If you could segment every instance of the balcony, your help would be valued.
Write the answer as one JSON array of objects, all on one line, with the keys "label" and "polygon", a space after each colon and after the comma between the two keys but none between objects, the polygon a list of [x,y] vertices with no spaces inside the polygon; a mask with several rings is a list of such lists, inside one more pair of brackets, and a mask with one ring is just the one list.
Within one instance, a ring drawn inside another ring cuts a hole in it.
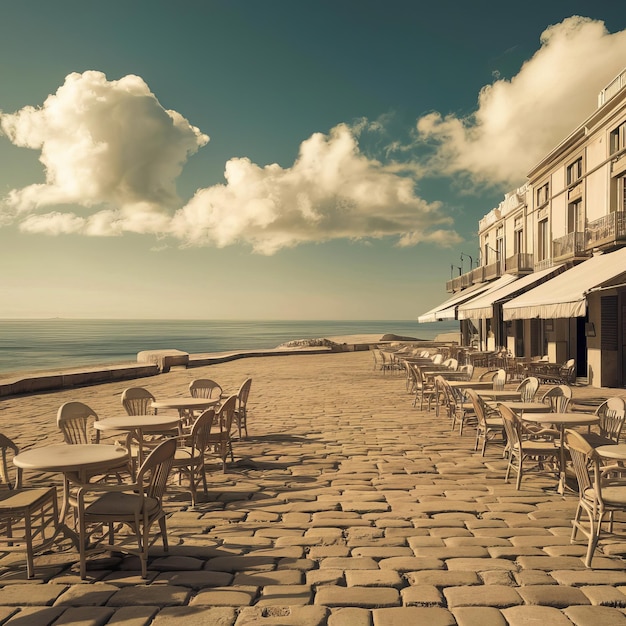
[{"label": "balcony", "polygon": [[533,272],[533,255],[526,253],[518,253],[505,259],[505,271],[508,273],[518,274],[525,273]]},{"label": "balcony", "polygon": [[502,270],[501,265],[502,265],[499,261],[495,261],[497,262],[484,266],[484,276],[485,280],[490,280],[498,278],[502,275]]},{"label": "balcony", "polygon": [[614,244],[621,240],[626,239],[626,212],[614,212],[588,223],[585,233],[585,240],[586,248],[589,249],[596,247],[606,246]]},{"label": "balcony", "polygon": [[561,261],[578,259],[582,259],[590,256],[585,250],[585,232],[573,232],[552,241],[552,256],[555,261]]},{"label": "balcony", "polygon": [[463,277],[459,276],[446,282],[446,291],[451,292],[455,292],[459,291],[462,287],[462,278]]}]

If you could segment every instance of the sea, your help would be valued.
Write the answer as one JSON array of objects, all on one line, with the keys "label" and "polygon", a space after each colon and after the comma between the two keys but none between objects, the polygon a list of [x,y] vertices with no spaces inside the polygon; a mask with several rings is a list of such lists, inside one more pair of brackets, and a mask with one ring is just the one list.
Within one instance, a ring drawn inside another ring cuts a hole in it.
[{"label": "sea", "polygon": [[234,350],[271,349],[291,340],[325,338],[347,335],[392,333],[401,336],[430,340],[440,334],[458,331],[458,321],[449,321],[421,324],[413,320],[337,320],[308,321],[260,320],[256,321],[208,320],[130,320],[58,319],[0,320],[0,374],[56,369],[64,369],[136,361],[137,353],[144,350],[176,349],[193,354],[215,353]]}]

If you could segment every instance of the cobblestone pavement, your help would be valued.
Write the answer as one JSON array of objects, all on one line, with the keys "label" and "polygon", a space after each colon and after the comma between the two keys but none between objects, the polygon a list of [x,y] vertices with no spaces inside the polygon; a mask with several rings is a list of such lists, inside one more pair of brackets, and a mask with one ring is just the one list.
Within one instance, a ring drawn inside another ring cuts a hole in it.
[{"label": "cobblestone pavement", "polygon": [[[570,522],[578,500],[574,494],[557,495],[553,478],[526,473],[520,491],[505,482],[501,445],[490,445],[484,458],[473,451],[474,431],[469,427],[461,438],[446,419],[414,408],[402,374],[386,375],[374,370],[369,352],[337,354],[252,358],[138,380],[7,399],[0,403],[0,430],[12,436],[22,449],[61,441],[55,422],[57,408],[67,400],[83,400],[103,417],[120,413],[120,394],[125,386],[145,386],[158,396],[184,395],[192,378],[211,377],[233,393],[247,376],[254,378],[250,398],[250,439],[234,442],[236,460],[225,475],[217,465],[210,475],[210,494],[195,508],[190,508],[188,495],[174,483],[167,499],[170,552],[164,555],[159,542],[151,552],[148,580],[141,579],[136,558],[102,554],[93,558],[86,582],[78,577],[77,552],[62,543],[54,553],[37,557],[37,579],[27,581],[22,554],[9,554],[0,559],[0,624],[20,625],[183,624],[330,626],[389,626],[413,624],[474,626],[543,624],[588,626],[626,624],[626,564],[620,557],[626,547],[618,538],[603,542],[590,570],[583,566],[584,545],[570,544]],[[576,388],[574,396],[616,394],[624,391]],[[26,473],[28,483],[45,484],[59,477]]]}]

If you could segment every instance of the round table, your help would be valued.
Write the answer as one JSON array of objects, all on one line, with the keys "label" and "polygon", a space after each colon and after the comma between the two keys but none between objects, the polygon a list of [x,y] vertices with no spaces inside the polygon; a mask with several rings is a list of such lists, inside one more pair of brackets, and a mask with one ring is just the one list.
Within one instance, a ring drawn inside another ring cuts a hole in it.
[{"label": "round table", "polygon": [[626,460],[626,443],[621,443],[619,444],[605,445],[599,446],[595,448],[596,452],[603,458],[623,461]]},{"label": "round table", "polygon": [[545,412],[549,407],[544,403],[536,401],[531,401],[527,402],[521,401],[504,401],[498,403],[521,415],[528,413],[540,413]]},{"label": "round table", "polygon": [[513,390],[495,390],[477,390],[477,394],[481,397],[486,400],[498,401],[515,400],[521,399],[521,392]]},{"label": "round table", "polygon": [[53,473],[62,473],[64,477],[63,502],[61,507],[60,522],[64,520],[69,503],[69,481],[81,484],[87,483],[90,475],[122,466],[129,460],[129,452],[124,446],[105,444],[62,444],[52,445],[32,448],[20,453],[14,457],[13,462],[17,467],[26,470],[34,470]]},{"label": "round table", "polygon": [[571,412],[559,413],[544,412],[546,413],[530,413],[523,416],[523,420],[526,421],[543,425],[554,425],[559,429],[560,435],[560,447],[559,462],[560,466],[559,471],[560,476],[558,489],[560,494],[564,492],[565,484],[565,466],[564,443],[564,429],[573,427],[597,424],[599,420],[598,416],[588,414]]},{"label": "round table", "polygon": [[178,429],[180,424],[180,417],[168,415],[160,415],[148,414],[146,415],[137,415],[131,416],[127,415],[115,416],[94,421],[94,429],[101,431],[123,431],[128,433],[127,440],[127,447],[130,452],[130,442],[133,437],[138,441],[138,463],[140,466],[143,461],[143,444],[144,434],[156,432],[158,433],[170,431]]},{"label": "round table", "polygon": [[195,410],[208,409],[220,403],[221,399],[219,398],[197,398],[189,396],[190,397],[181,397],[163,398],[152,402],[152,407],[155,409],[177,409],[181,418],[185,417],[187,412]]}]

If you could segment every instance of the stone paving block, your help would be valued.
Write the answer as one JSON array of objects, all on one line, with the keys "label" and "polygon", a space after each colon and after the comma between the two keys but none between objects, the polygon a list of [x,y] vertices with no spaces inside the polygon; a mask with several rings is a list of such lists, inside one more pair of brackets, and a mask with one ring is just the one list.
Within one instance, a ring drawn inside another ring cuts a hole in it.
[{"label": "stone paving block", "polygon": [[454,558],[446,561],[446,565],[449,570],[456,570],[475,571],[479,572],[497,569],[512,571],[517,571],[517,565],[506,559],[484,558]]},{"label": "stone paving block", "polygon": [[107,606],[117,607],[126,606],[157,606],[161,607],[166,606],[187,604],[190,594],[190,590],[185,587],[165,585],[148,585],[146,586],[129,586],[119,589],[116,593],[111,596],[107,602]]},{"label": "stone paving block", "polygon": [[242,555],[244,556],[234,556],[218,557],[210,560],[206,563],[205,568],[212,571],[234,572],[255,570],[258,571],[270,571],[275,569],[275,560],[269,556],[258,557],[254,556]]},{"label": "stone paving block", "polygon": [[464,585],[481,585],[482,582],[477,572],[471,571],[451,571],[443,570],[429,570],[405,572],[404,576],[408,580],[411,585],[428,584],[440,587],[452,587]]},{"label": "stone paving block", "polygon": [[261,591],[261,597],[257,599],[255,606],[274,606],[278,605],[283,606],[306,605],[310,603],[312,596],[312,590],[310,585],[267,585]]},{"label": "stone paving block", "polygon": [[117,586],[104,583],[92,584],[74,585],[69,588],[55,600],[54,606],[97,606],[106,604],[107,600],[120,589]]},{"label": "stone paving block", "polygon": [[404,607],[405,606],[442,606],[445,604],[443,596],[439,589],[432,585],[413,585],[400,590]]},{"label": "stone paving block", "polygon": [[422,557],[416,556],[414,557],[394,557],[386,559],[382,559],[379,563],[380,569],[392,569],[402,572],[411,571],[415,571],[423,569],[431,570],[444,568],[444,562],[439,559],[427,557]]},{"label": "stone paving block", "polygon": [[575,626],[622,626],[626,625],[626,615],[617,609],[601,606],[572,606],[563,610],[563,612]]},{"label": "stone paving block", "polygon": [[374,559],[384,559],[396,557],[414,556],[413,550],[409,547],[393,547],[379,546],[374,547],[362,546],[364,547],[353,548],[351,552],[352,556],[357,557],[370,557]]},{"label": "stone paving block", "polygon": [[[302,572],[297,570],[284,569],[267,572],[243,572],[237,573],[232,581],[233,586],[245,585],[252,586],[279,585],[295,585],[302,584],[304,576]],[[228,584],[227,582],[220,586]]]},{"label": "stone paving block", "polygon": [[520,556],[517,561],[520,566],[525,569],[531,569],[548,571],[557,570],[566,570],[585,569],[585,565],[582,559],[575,557],[537,556]]},{"label": "stone paving block", "polygon": [[327,626],[372,626],[371,618],[371,611],[366,609],[354,608],[339,608],[331,610],[331,614],[328,618]]},{"label": "stone paving block", "polygon": [[107,626],[117,625],[130,626],[147,626],[153,623],[153,619],[160,609],[157,607],[144,606],[140,607],[124,607],[117,609],[107,624]]},{"label": "stone paving block", "polygon": [[478,546],[487,548],[500,547],[511,547],[511,543],[508,539],[496,537],[477,537],[472,535],[467,537],[451,537],[445,538],[444,542],[447,547],[462,546]]},{"label": "stone paving block", "polygon": [[303,558],[299,559],[285,558],[279,558],[276,563],[276,570],[296,570],[304,572],[315,568],[317,564],[315,560]]},{"label": "stone paving block", "polygon": [[318,587],[315,596],[315,605],[321,605],[331,607],[346,607],[351,606],[365,608],[388,607],[400,605],[400,596],[398,590],[393,588],[351,587],[350,588],[329,585]]},{"label": "stone paving block", "polygon": [[562,612],[558,609],[552,607],[534,606],[517,606],[508,608],[501,611],[509,626],[530,626],[536,624],[543,624],[551,626],[572,626],[573,622]]},{"label": "stone paving block", "polygon": [[0,623],[4,624],[8,618],[17,613],[20,610],[16,607],[0,607]]},{"label": "stone paving block", "polygon": [[174,555],[172,556],[167,556],[155,559],[150,564],[150,569],[157,571],[189,571],[202,569],[205,563],[205,559],[200,559],[195,557],[179,555]]},{"label": "stone paving block", "polygon": [[533,570],[530,569],[517,572],[514,575],[516,581],[519,586],[532,585],[556,585],[556,582],[549,573],[541,570]]},{"label": "stone paving block", "polygon": [[584,586],[580,588],[581,590],[593,605],[598,605],[619,608],[626,608],[626,596],[624,588],[619,589],[606,585],[599,585],[595,586]]},{"label": "stone paving block", "polygon": [[350,570],[345,572],[346,585],[349,587],[390,587],[401,588],[404,584],[403,580],[396,570]]},{"label": "stone paving block", "polygon": [[372,611],[374,626],[405,626],[409,624],[428,624],[428,626],[457,626],[453,616],[447,609],[435,607],[398,607],[396,608],[390,608],[376,609]]},{"label": "stone paving block", "polygon": [[206,570],[196,571],[192,570],[190,571],[182,571],[164,572],[158,575],[153,582],[154,585],[162,584],[199,589],[206,587],[224,586],[230,584],[233,579],[233,575],[226,572],[215,572]]},{"label": "stone paving block", "polygon": [[500,610],[494,607],[459,607],[452,610],[458,626],[508,626]]},{"label": "stone paving block", "polygon": [[248,586],[249,587],[239,586],[237,587],[219,587],[202,590],[192,597],[188,604],[193,607],[209,605],[212,606],[247,606],[251,605],[257,596],[259,591],[258,587]]},{"label": "stone paving block", "polygon": [[90,607],[68,607],[54,623],[57,626],[102,626],[107,623],[114,613],[114,609],[100,606],[92,606]]},{"label": "stone paving block", "polygon": [[350,557],[346,558],[338,557],[330,557],[320,561],[320,568],[323,569],[349,570],[360,569],[379,569],[378,563],[374,559],[367,557]]},{"label": "stone paving block", "polygon": [[[313,586],[317,585],[330,584],[338,585],[345,584],[345,575],[343,570],[321,569],[316,570],[312,570],[306,573],[306,583]],[[350,570],[354,572],[358,570]]]},{"label": "stone paving block", "polygon": [[508,586],[500,585],[484,585],[477,587],[448,587],[442,590],[450,609],[463,606],[489,606],[498,608],[502,608],[522,604],[523,601],[516,589]]},{"label": "stone paving block", "polygon": [[600,570],[585,569],[581,570],[554,570],[549,573],[560,585],[573,586],[602,585],[606,584],[619,586],[626,585],[626,571],[612,571]]},{"label": "stone paving block", "polygon": [[571,605],[583,605],[590,604],[590,600],[579,588],[563,586],[535,585],[533,586],[526,586],[518,588],[518,592],[526,604],[531,605],[549,606],[557,608],[564,608]]},{"label": "stone paving block", "polygon": [[55,584],[16,584],[6,586],[0,589],[0,606],[41,606],[52,605],[57,598],[67,590],[67,586]]},{"label": "stone paving block", "polygon": [[493,585],[516,586],[512,572],[504,570],[488,570],[479,573],[484,585]]},{"label": "stone paving block", "polygon": [[159,612],[150,626],[169,626],[170,624],[178,622],[187,626],[205,626],[210,624],[212,626],[233,626],[236,622],[236,611],[231,607],[194,607],[187,606],[183,607],[166,607]]},{"label": "stone paving block", "polygon": [[[130,572],[122,570],[108,573],[101,579],[101,582],[113,585],[120,587],[134,585],[142,585],[150,584],[159,574],[155,572],[148,571],[146,579],[141,578],[141,572]],[[78,577],[77,583],[80,579]]]},{"label": "stone paving block", "polygon": [[[325,626],[330,612],[328,608],[319,606],[254,607],[243,607],[237,618],[234,626],[263,626],[264,622],[270,626],[312,626]],[[217,626],[229,626],[231,625],[212,622],[203,622],[203,624],[209,624]],[[352,626],[348,621],[344,626]],[[360,626],[357,622],[356,626]]]},{"label": "stone paving block", "polygon": [[16,612],[13,609],[13,614],[7,622],[1,623],[13,626],[49,626],[55,622],[67,609],[66,607],[25,607]]},{"label": "stone paving block", "polygon": [[489,556],[489,552],[485,547],[479,546],[460,546],[433,547],[414,547],[415,557],[427,557],[442,560],[442,561],[457,558],[481,558]]},{"label": "stone paving block", "polygon": [[308,552],[309,558],[316,560],[332,557],[340,557],[344,558],[349,557],[351,551],[347,546],[341,545],[331,545],[329,546],[315,546],[310,548]]}]

